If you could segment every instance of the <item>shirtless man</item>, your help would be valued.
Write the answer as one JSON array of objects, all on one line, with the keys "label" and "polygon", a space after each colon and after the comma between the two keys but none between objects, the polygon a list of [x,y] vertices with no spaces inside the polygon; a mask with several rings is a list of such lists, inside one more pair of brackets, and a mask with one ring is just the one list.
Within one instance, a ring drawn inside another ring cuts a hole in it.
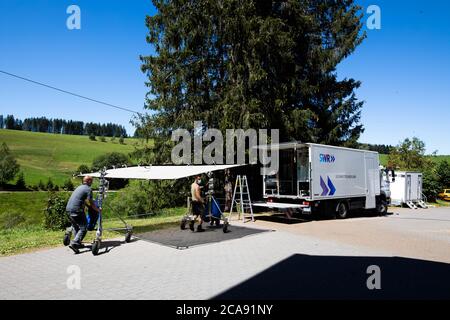
[{"label": "shirtless man", "polygon": [[203,197],[202,199],[200,189],[201,179],[201,175],[196,175],[194,181],[191,185],[191,194],[192,212],[195,217],[189,224],[190,229],[194,232],[194,224],[198,217],[200,217],[200,223],[197,227],[197,232],[201,232],[205,231],[202,227],[203,220],[204,202]]}]

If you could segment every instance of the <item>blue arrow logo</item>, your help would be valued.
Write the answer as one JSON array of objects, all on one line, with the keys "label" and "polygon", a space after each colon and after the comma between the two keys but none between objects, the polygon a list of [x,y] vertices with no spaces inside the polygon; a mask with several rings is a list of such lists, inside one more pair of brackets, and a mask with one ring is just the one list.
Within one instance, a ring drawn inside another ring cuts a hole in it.
[{"label": "blue arrow logo", "polygon": [[328,187],[330,188],[330,192],[329,195],[331,196],[335,194],[336,190],[336,189],[331,180],[328,176],[327,179],[328,177]]},{"label": "blue arrow logo", "polygon": [[320,185],[323,191],[321,195],[322,196],[326,196],[328,194],[329,190],[325,182],[321,176],[320,177]]}]

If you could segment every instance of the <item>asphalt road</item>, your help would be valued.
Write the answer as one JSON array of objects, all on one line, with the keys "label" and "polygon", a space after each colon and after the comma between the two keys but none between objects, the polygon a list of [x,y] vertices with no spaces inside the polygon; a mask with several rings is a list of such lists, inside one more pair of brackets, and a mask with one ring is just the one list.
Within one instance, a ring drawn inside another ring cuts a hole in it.
[{"label": "asphalt road", "polygon": [[[230,299],[409,299],[450,298],[450,208],[431,208],[426,210],[392,209],[392,214],[382,217],[356,217],[345,220],[291,221],[275,217],[261,217],[254,223],[245,223],[244,227],[269,229],[275,231],[258,233],[244,237],[191,247],[181,250],[140,239],[126,245],[121,239],[106,241],[100,255],[95,257],[88,251],[75,256],[70,249],[62,247],[14,256],[0,258],[0,299]],[[244,224],[233,221],[231,226]]]}]

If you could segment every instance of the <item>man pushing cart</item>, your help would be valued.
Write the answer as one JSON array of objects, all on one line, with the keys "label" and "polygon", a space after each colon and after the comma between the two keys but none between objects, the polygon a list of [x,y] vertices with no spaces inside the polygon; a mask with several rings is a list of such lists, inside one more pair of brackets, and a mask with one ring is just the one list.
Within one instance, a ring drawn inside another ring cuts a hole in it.
[{"label": "man pushing cart", "polygon": [[[93,178],[89,175],[84,176],[83,180],[83,184],[76,189],[71,196],[67,205],[66,210],[72,225],[71,228],[67,229],[63,241],[64,245],[69,246],[75,253],[79,253],[79,249],[86,247],[81,243],[87,232],[96,230],[95,238],[90,248],[93,254],[98,256],[101,245],[102,235],[104,230],[113,231],[121,231],[125,232],[125,243],[131,242],[133,228],[129,225],[117,213],[117,216],[125,226],[122,228],[115,228],[103,229],[102,216],[102,208],[109,184],[105,178],[106,174],[105,167],[99,174],[100,183],[99,184],[99,191],[96,200],[93,200],[93,195],[91,187]],[[85,207],[89,208],[87,218],[84,212]],[[75,235],[74,239],[70,241],[73,232]]]},{"label": "man pushing cart", "polygon": [[100,213],[101,208],[98,208],[93,198],[93,195],[91,187],[93,180],[92,176],[85,176],[83,179],[83,184],[76,188],[72,194],[66,206],[66,210],[75,235],[74,239],[70,242],[69,247],[76,253],[78,253],[80,249],[84,247],[82,242],[88,230],[88,222],[84,211],[86,205],[90,211],[91,210],[97,213]]}]

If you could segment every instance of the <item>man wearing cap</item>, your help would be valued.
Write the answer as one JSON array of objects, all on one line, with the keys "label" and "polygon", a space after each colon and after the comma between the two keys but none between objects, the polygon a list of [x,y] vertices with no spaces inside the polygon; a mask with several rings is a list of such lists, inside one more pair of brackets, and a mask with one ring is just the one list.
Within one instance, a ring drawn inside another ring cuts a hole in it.
[{"label": "man wearing cap", "polygon": [[75,238],[71,242],[69,246],[73,251],[78,252],[78,248],[79,249],[83,247],[82,242],[87,232],[87,221],[86,216],[84,210],[86,205],[96,211],[100,213],[100,210],[96,205],[93,199],[93,195],[91,187],[93,180],[92,176],[85,176],[83,179],[83,184],[76,188],[72,194],[67,204],[66,209],[70,221],[75,232]]}]

